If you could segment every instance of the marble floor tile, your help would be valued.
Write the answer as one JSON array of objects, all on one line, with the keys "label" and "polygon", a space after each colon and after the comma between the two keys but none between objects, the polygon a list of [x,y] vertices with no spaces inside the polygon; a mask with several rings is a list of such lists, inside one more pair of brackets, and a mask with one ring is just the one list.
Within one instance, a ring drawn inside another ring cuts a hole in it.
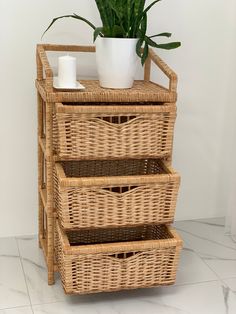
[{"label": "marble floor tile", "polygon": [[222,280],[224,281],[224,282],[231,290],[233,292],[236,294],[236,278],[230,278]]},{"label": "marble floor tile", "polygon": [[198,254],[211,269],[221,278],[225,278],[236,277],[236,250],[231,247],[216,243],[193,234],[185,231],[181,230],[181,235],[187,245]]},{"label": "marble floor tile", "polygon": [[213,242],[236,250],[236,243],[232,241],[232,240],[229,235],[225,234],[224,218],[216,218],[212,219],[208,219],[194,220],[177,222],[175,223],[175,227],[179,230],[187,232],[193,235],[197,236],[203,240],[206,239]]},{"label": "marble floor tile", "polygon": [[18,307],[16,308],[7,309],[3,310],[0,310],[0,314],[33,314],[33,312],[31,308],[32,307]]},{"label": "marble floor tile", "polygon": [[55,285],[48,286],[47,279],[47,272],[43,254],[41,248],[39,250],[37,237],[25,237],[17,238],[20,254],[22,261],[27,284],[30,297],[32,304],[37,304],[54,302],[59,301],[64,301],[65,295],[61,285],[61,281],[59,280],[59,276],[56,276],[57,279]]},{"label": "marble floor tile", "polygon": [[176,284],[182,284],[195,283],[207,281],[216,280],[218,279],[214,272],[210,269],[202,259],[190,248],[186,246],[186,243],[181,253],[181,256],[177,274]]},{"label": "marble floor tile", "polygon": [[210,282],[206,283],[203,283],[192,285],[181,286],[181,290],[179,287],[174,287],[168,291],[162,290],[163,298],[164,302],[168,305],[171,305],[183,310],[183,313],[198,314],[231,314],[236,313],[236,296],[220,282]]},{"label": "marble floor tile", "polygon": [[236,260],[230,260],[228,259],[224,261],[225,260],[214,259],[216,260],[205,260],[205,261],[210,268],[222,279],[231,277],[232,276],[236,276]]},{"label": "marble floor tile", "polygon": [[101,294],[93,296],[87,296],[72,298],[68,297],[65,302],[59,302],[48,304],[33,306],[34,314],[71,314],[75,313],[92,314],[141,314],[145,313],[152,314],[225,314],[236,314],[236,296],[218,281],[213,281],[206,283],[150,289],[145,289],[125,292],[106,294]]},{"label": "marble floor tile", "polygon": [[14,238],[1,238],[0,241],[0,310],[7,308],[22,306],[26,306],[30,304],[29,298],[26,285],[23,271],[20,259],[16,241]]},{"label": "marble floor tile", "polygon": [[14,256],[19,256],[19,253],[16,240],[14,237],[10,237],[12,238],[0,238],[0,253],[1,257],[2,255],[9,256],[7,255]]}]

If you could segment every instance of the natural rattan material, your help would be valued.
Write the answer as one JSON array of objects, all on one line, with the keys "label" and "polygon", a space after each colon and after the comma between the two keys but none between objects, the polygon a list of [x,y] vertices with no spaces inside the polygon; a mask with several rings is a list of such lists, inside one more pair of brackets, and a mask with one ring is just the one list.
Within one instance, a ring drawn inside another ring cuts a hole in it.
[{"label": "natural rattan material", "polygon": [[43,98],[51,102],[107,102],[111,101],[116,102],[134,102],[137,98],[141,101],[145,101],[149,102],[151,101],[172,102],[176,102],[177,96],[175,92],[171,92],[163,87],[157,84],[152,82],[140,81],[134,81],[133,89],[126,90],[122,90],[104,89],[100,87],[98,80],[80,80],[80,83],[85,86],[85,90],[77,92],[69,91],[59,91],[47,92],[46,89],[46,84],[45,79],[41,81],[36,81],[36,86]]},{"label": "natural rattan material", "polygon": [[[91,238],[92,232],[87,233],[85,241],[81,238],[81,233],[65,233],[57,223],[56,230],[56,253],[59,270],[65,292],[69,294],[82,294],[122,290],[173,284],[176,277],[176,273],[182,241],[174,230],[168,227],[162,226],[139,227],[127,229],[122,233],[122,229],[114,229],[108,230],[106,235],[106,230],[102,230],[102,237],[99,239],[99,231],[96,235],[96,242],[99,244],[94,244],[94,237]],[[99,243],[108,238],[108,239],[115,243]],[[125,238],[128,242],[115,242]]]},{"label": "natural rattan material", "polygon": [[[56,216],[55,207],[57,199],[55,190],[77,188],[89,189],[94,186],[97,192],[99,188],[103,191],[108,192],[113,196],[119,194],[118,201],[124,198],[125,194],[131,198],[134,193],[135,201],[139,202],[138,189],[156,184],[156,174],[148,174],[142,170],[124,173],[124,169],[131,169],[130,163],[128,167],[123,165],[120,173],[113,171],[114,176],[105,173],[104,169],[98,172],[100,176],[95,178],[90,171],[90,177],[83,176],[86,170],[85,163],[81,172],[82,177],[67,177],[69,173],[73,174],[77,167],[70,165],[65,173],[60,164],[56,164],[59,175],[54,176],[58,187],[54,187],[53,172],[55,168],[55,162],[61,160],[59,156],[54,153],[58,151],[58,132],[55,128],[55,117],[60,114],[87,116],[93,114],[99,121],[113,126],[113,133],[115,123],[119,129],[126,123],[128,127],[136,125],[140,116],[146,115],[157,114],[156,107],[160,110],[165,103],[172,106],[171,120],[177,97],[177,75],[150,49],[144,68],[144,81],[134,81],[133,89],[126,90],[101,89],[98,81],[82,81],[86,88],[84,91],[60,91],[53,88],[53,72],[47,57],[47,51],[95,53],[95,46],[76,46],[43,44],[37,46],[36,56],[37,66],[37,76],[36,85],[38,93],[38,178],[39,200],[39,244],[44,254],[48,272],[48,284],[54,284],[54,275],[59,266],[62,276],[71,287],[65,290],[76,294],[76,282],[82,274],[84,279],[92,271],[92,282],[99,281],[100,270],[104,272],[109,281],[110,287],[107,291],[118,290],[122,289],[121,281],[113,276],[116,270],[119,277],[125,273],[119,271],[120,263],[126,267],[132,279],[130,285],[126,275],[125,289],[134,288],[134,279],[137,287],[150,286],[154,283],[151,278],[162,262],[166,265],[156,275],[154,285],[174,283],[170,280],[162,281],[166,274],[173,268],[177,266],[178,250],[170,256],[170,263],[165,264],[167,257],[154,254],[150,261],[153,271],[144,278],[140,277],[145,266],[140,259],[139,253],[141,248],[148,262],[146,249],[150,251],[157,248],[157,241],[142,241],[126,242],[112,244],[113,255],[121,251],[121,255],[115,255],[116,264],[113,264],[112,256],[104,257],[105,263],[101,261],[101,255],[97,257],[96,253],[108,253],[111,244],[107,243],[100,245],[76,245],[77,235],[83,236],[82,241],[100,238],[105,242],[109,239],[113,242],[113,232],[106,228],[106,232],[102,229],[81,229],[80,233],[69,232],[68,236],[71,242],[71,246],[64,233],[57,232],[54,240]],[[169,86],[166,88],[150,81],[150,76],[153,64],[169,78]],[[130,227],[126,227],[126,237],[123,228],[120,234],[120,240],[137,240],[137,231],[131,233],[136,237],[130,237]],[[82,293],[93,292],[93,282],[88,289],[88,279],[83,281]],[[82,268],[77,269],[77,262],[78,254],[84,256],[88,259],[88,264],[84,259],[85,265],[81,263]],[[164,241],[169,241],[163,252],[169,247],[174,239],[158,240],[160,253]],[[172,147],[167,155],[159,155],[165,158],[166,164],[171,165]],[[158,178],[158,183],[168,182],[166,173],[159,173]],[[148,154],[155,151],[156,142],[152,140],[147,148]],[[171,130],[165,135],[170,138],[164,145],[167,149],[174,134]],[[141,158],[156,157],[156,155],[147,155],[132,156],[133,159]],[[117,258],[130,257],[125,262],[117,263]],[[130,160],[132,151],[123,142],[123,150],[126,146]],[[72,255],[76,256],[75,267],[71,263]],[[133,146],[135,137],[128,138]],[[145,143],[136,140],[137,147]],[[61,262],[57,266],[55,254]],[[96,159],[97,155],[93,152],[91,159]],[[170,175],[170,183],[173,178],[173,171]],[[123,134],[120,140],[116,145],[122,143]],[[133,252],[137,253],[134,257],[130,256]],[[56,104],[66,102],[67,105]],[[113,277],[115,284],[111,283]],[[116,227],[116,232],[121,229]],[[67,260],[67,254],[71,256]],[[95,283],[95,291],[98,287]],[[145,118],[141,124],[146,122]],[[104,178],[106,182],[104,188]],[[68,156],[67,160],[72,158]]]},{"label": "natural rattan material", "polygon": [[59,163],[56,164],[55,178],[55,201],[56,207],[62,226],[66,229],[117,227],[146,224],[156,224],[171,223],[174,218],[175,209],[180,179],[179,175],[173,170],[167,167],[163,162],[156,160],[113,160],[107,161],[103,160],[101,161],[74,161]]},{"label": "natural rattan material", "polygon": [[[122,90],[104,89],[99,86],[99,82],[95,80],[85,81],[80,82],[86,87],[85,91],[59,91],[53,88],[53,72],[47,57],[47,51],[58,51],[84,52],[88,53],[95,52],[95,46],[77,46],[51,45],[45,44],[43,45],[38,45],[36,53],[37,59],[37,77],[36,86],[44,101],[51,102],[64,102],[62,101],[75,102],[122,102],[157,101],[164,102],[176,102],[177,96],[176,90],[177,84],[177,77],[173,70],[172,70],[154,53],[152,49],[149,50],[149,55],[144,70],[144,81],[135,81],[132,89]],[[151,60],[169,79],[169,88],[166,88],[150,81],[150,72],[151,64]]]},{"label": "natural rattan material", "polygon": [[146,106],[128,106],[126,105],[117,107],[115,103],[113,106],[102,106],[99,110],[94,106],[71,106],[60,104],[56,104],[56,112],[54,116],[54,145],[55,153],[62,159],[95,159],[130,158],[153,158],[165,157],[171,154],[172,148],[174,125],[176,117],[176,106],[172,104],[155,105],[151,103]]}]

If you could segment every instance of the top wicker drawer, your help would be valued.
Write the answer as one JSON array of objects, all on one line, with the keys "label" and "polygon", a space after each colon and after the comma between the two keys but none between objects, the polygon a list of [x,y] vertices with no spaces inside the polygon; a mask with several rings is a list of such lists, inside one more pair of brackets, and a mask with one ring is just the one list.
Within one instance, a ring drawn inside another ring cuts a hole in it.
[{"label": "top wicker drawer", "polygon": [[147,105],[122,105],[113,104],[111,105],[93,104],[93,106],[85,105],[70,105],[59,103],[55,105],[54,122],[54,151],[59,158],[64,159],[105,159],[134,158],[161,158],[171,154],[173,137],[173,132],[176,115],[176,108],[175,104]]}]

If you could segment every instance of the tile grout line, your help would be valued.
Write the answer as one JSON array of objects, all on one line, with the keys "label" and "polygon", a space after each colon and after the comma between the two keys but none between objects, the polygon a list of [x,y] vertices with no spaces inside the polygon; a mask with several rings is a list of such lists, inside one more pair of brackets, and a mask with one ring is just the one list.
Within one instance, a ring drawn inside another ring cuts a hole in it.
[{"label": "tile grout line", "polygon": [[[196,223],[208,225],[214,227],[224,228],[224,224],[214,223],[203,221],[200,219],[201,220],[196,219],[196,220],[195,219],[191,220],[187,220],[194,223]],[[225,218],[223,217],[217,217],[220,218]]]},{"label": "tile grout line", "polygon": [[30,305],[24,305],[22,306],[18,306],[10,307],[2,308],[1,307],[0,312],[3,311],[15,309],[18,309],[29,308],[27,307],[31,308],[32,311],[32,309]]},{"label": "tile grout line", "polygon": [[[192,249],[193,251],[203,262],[216,276],[217,277],[219,282],[221,282],[221,284],[225,285],[231,290],[228,286],[228,285],[223,281],[228,278],[222,278],[221,278],[216,271],[213,270],[208,264],[205,260],[196,250]],[[231,249],[236,250],[236,249],[233,248],[228,246],[224,245],[223,244],[213,240],[208,239],[204,237],[201,237],[192,233],[188,231],[186,231],[177,227],[176,226],[176,230],[178,230],[185,233],[189,234],[194,237],[197,238],[199,238],[203,240],[206,240],[213,243],[227,248],[227,249]],[[235,276],[231,277],[228,277],[229,280],[231,278],[236,278]],[[190,247],[191,245],[191,240],[189,243]],[[195,221],[193,220],[192,220],[193,222]]]},{"label": "tile grout line", "polygon": [[[220,282],[219,281],[218,279],[214,279],[212,280],[205,281],[199,282],[191,283],[175,284],[171,286],[157,286],[150,289],[166,288],[172,288],[182,286],[191,286],[198,285],[206,283],[216,282]],[[33,304],[33,306],[40,306],[54,304],[60,303],[64,303],[64,301],[62,300],[58,300],[56,301],[49,302],[37,303]],[[133,290],[129,290],[129,292],[134,292],[135,290],[135,289]],[[77,296],[80,297],[80,295]],[[143,289],[145,290],[144,287]]]},{"label": "tile grout line", "polygon": [[[217,277],[216,279],[209,280],[205,280],[196,282],[182,283],[178,284],[174,284],[172,287],[187,286],[201,284],[214,282],[218,282],[219,281]],[[165,287],[164,285],[163,287]],[[170,287],[172,286],[168,286]],[[158,288],[157,286],[156,288]]]},{"label": "tile grout line", "polygon": [[[193,250],[194,252],[202,261],[216,276],[218,279],[217,281],[221,283],[223,285],[225,285],[231,290],[225,282],[223,281],[224,279],[219,276],[217,272],[212,269],[205,261],[204,259],[197,251]],[[191,243],[190,244],[191,246]]]},{"label": "tile grout line", "polygon": [[21,255],[18,241],[17,237],[14,237],[16,242],[19,255],[21,266],[23,273],[25,282],[28,295],[30,304],[30,309],[31,307],[32,314],[34,314],[33,308],[30,296],[28,285],[26,278],[26,276],[22,260],[22,256]]},{"label": "tile grout line", "polygon": [[[202,261],[207,267],[211,272],[215,274],[216,278],[218,278],[217,282],[221,285],[224,298],[224,301],[226,309],[226,313],[229,313],[229,305],[228,303],[229,291],[234,294],[236,293],[233,289],[231,289],[229,285],[226,281],[228,279],[224,278],[223,278],[213,269],[211,267],[200,254],[197,250],[192,249],[195,253]],[[194,237],[195,238],[199,238],[205,240],[226,248],[236,250],[236,249],[232,247],[210,239],[196,235],[191,232],[187,231],[177,227],[176,229],[181,231]],[[227,278],[229,279],[236,279],[235,275],[230,277]],[[191,241],[187,241],[190,246],[191,248]],[[198,221],[191,220],[194,222],[198,223]],[[208,224],[211,225],[213,224]]]},{"label": "tile grout line", "polygon": [[[178,230],[185,233],[189,234],[196,238],[199,238],[203,240],[208,240],[208,241],[222,246],[227,248],[232,249],[232,248],[221,244],[213,240],[207,239],[208,238],[198,236],[190,232],[184,230],[177,227],[176,226],[176,230]],[[218,279],[218,281],[222,283],[223,284],[225,284],[223,280],[225,280],[219,276],[206,262],[204,258],[195,250],[191,248],[194,253],[198,256],[207,267],[209,269],[215,274]],[[189,241],[189,242],[190,248],[191,246],[191,241]],[[192,221],[194,221],[193,219]],[[233,250],[235,250],[234,248]]]},{"label": "tile grout line", "polygon": [[223,280],[234,279],[236,280],[236,276],[232,276],[228,277],[229,276],[222,278]]},{"label": "tile grout line", "polygon": [[[225,305],[226,309],[226,314],[230,313],[229,312],[228,303],[228,294],[224,292],[225,288],[232,292],[233,293],[235,293],[225,281],[219,276],[217,272],[212,269],[206,262],[202,256],[195,250],[193,250],[195,253],[202,261],[216,276],[218,278],[217,282],[220,284],[221,284],[224,300]],[[191,241],[189,242],[190,246],[191,246]],[[198,237],[196,236],[192,234],[193,236]],[[214,241],[209,241],[212,242]],[[190,232],[189,234],[191,234]],[[224,245],[223,246],[224,248]]]},{"label": "tile grout line", "polygon": [[190,232],[180,228],[176,226],[175,229],[182,232],[189,234],[196,238],[198,238],[202,240],[207,240],[205,241],[211,242],[218,245],[222,246],[226,248],[231,249],[235,251],[236,251],[236,248],[231,247],[218,242],[207,238],[206,237],[202,237]]},{"label": "tile grout line", "polygon": [[[178,288],[180,286],[193,286],[202,284],[216,282],[214,283],[219,283],[219,281],[218,279],[215,279],[206,281],[191,283],[177,284],[170,286],[165,286],[168,287],[174,287]],[[58,300],[56,301],[49,302],[37,303],[33,304],[33,306],[41,306],[55,304],[60,303],[64,303],[64,301],[62,300]],[[156,286],[158,287],[153,287],[153,289],[164,288],[166,287],[164,286],[158,286],[160,287]],[[130,291],[132,291],[131,289]]]}]

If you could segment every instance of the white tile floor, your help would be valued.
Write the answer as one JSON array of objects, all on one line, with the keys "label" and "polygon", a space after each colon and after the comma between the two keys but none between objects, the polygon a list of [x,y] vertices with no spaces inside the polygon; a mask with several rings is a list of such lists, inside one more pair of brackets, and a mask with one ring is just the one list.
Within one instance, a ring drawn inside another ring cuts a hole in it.
[{"label": "white tile floor", "polygon": [[65,296],[58,278],[55,286],[48,286],[45,266],[42,253],[38,248],[36,237],[5,238],[0,239],[0,314],[69,314],[73,313],[90,314],[141,314],[145,313],[151,314],[236,314],[236,244],[224,232],[223,219],[214,219],[177,222],[175,226],[184,239],[184,248],[181,255],[181,261],[175,286],[140,290],[82,296]]}]

